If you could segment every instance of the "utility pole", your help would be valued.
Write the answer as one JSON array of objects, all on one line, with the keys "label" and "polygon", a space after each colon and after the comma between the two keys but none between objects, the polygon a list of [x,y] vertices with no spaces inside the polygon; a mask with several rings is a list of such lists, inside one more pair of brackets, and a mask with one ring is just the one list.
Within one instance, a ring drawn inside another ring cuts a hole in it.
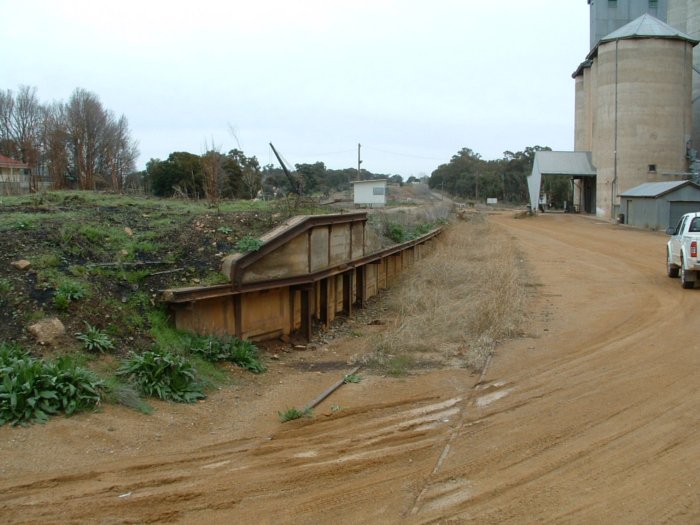
[{"label": "utility pole", "polygon": [[362,164],[361,155],[361,145],[362,144],[358,143],[358,162],[357,175],[357,179],[358,181],[362,180],[361,171],[361,162]]}]

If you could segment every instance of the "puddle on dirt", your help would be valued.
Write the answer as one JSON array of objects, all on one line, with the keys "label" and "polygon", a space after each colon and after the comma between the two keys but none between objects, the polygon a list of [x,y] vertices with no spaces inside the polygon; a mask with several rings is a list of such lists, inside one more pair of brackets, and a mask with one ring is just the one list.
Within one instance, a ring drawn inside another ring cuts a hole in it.
[{"label": "puddle on dirt", "polygon": [[310,458],[319,456],[317,451],[310,450],[312,451],[307,451],[298,453],[293,455],[293,457],[298,458]]},{"label": "puddle on dirt", "polygon": [[494,392],[482,396],[476,400],[476,407],[483,407],[488,405],[495,401],[496,401],[508,395],[512,390],[512,389],[503,390]]}]

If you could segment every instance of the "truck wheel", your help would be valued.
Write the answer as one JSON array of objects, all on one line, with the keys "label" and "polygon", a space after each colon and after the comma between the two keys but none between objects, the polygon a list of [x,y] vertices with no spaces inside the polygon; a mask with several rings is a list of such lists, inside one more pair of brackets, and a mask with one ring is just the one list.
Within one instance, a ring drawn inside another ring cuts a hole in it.
[{"label": "truck wheel", "polygon": [[674,265],[670,262],[671,260],[670,256],[667,252],[667,273],[668,277],[673,278],[677,278],[679,275],[679,268]]},{"label": "truck wheel", "polygon": [[682,288],[686,289],[690,289],[694,288],[695,282],[688,280],[691,272],[683,269],[683,262],[681,258],[680,276],[681,284]]}]

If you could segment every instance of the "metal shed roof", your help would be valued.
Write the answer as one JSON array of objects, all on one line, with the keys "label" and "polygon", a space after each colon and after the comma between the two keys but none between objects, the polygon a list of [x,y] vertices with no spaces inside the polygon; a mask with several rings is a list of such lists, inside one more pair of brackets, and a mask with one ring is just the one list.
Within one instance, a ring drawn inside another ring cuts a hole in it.
[{"label": "metal shed roof", "polygon": [[590,59],[596,56],[598,48],[601,44],[622,39],[647,38],[659,38],[683,40],[689,42],[694,46],[700,42],[687,34],[678,30],[662,21],[648,14],[643,15],[604,37],[598,42],[588,55],[586,59]]},{"label": "metal shed roof", "polygon": [[569,175],[592,176],[596,176],[596,170],[593,166],[591,153],[582,151],[575,152],[555,151],[540,151],[536,153],[534,162],[538,171],[542,174]]},{"label": "metal shed roof", "polygon": [[359,184],[378,183],[382,183],[386,184],[387,183],[387,179],[372,179],[374,180],[369,180],[351,181],[350,184]]},{"label": "metal shed roof", "polygon": [[670,181],[645,183],[630,189],[620,194],[621,197],[657,198],[663,195],[685,186],[689,185],[700,189],[700,185],[696,184],[688,179],[683,181]]}]

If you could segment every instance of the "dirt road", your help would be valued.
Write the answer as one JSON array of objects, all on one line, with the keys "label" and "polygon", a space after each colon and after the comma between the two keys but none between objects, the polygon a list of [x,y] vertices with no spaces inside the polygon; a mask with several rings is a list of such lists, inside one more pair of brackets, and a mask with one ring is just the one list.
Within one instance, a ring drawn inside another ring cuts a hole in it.
[{"label": "dirt road", "polygon": [[[274,417],[276,409],[302,405],[344,372],[344,360],[356,351],[351,340],[315,359],[329,363],[320,373],[271,370],[266,379],[222,392],[196,407],[159,410],[150,418],[115,408],[29,429],[0,428],[0,517],[7,523],[335,523],[579,523],[700,523],[700,344],[693,328],[700,290],[682,290],[678,282],[664,276],[664,235],[607,224],[589,218],[556,214],[518,220],[506,214],[489,217],[511,233],[531,271],[523,277],[532,291],[531,318],[523,338],[501,345],[481,379],[463,370],[441,370],[403,379],[368,376],[359,384],[348,384],[317,409],[315,419],[281,424]],[[242,392],[254,389],[260,396],[246,402]],[[288,366],[305,357],[282,356]]]}]

